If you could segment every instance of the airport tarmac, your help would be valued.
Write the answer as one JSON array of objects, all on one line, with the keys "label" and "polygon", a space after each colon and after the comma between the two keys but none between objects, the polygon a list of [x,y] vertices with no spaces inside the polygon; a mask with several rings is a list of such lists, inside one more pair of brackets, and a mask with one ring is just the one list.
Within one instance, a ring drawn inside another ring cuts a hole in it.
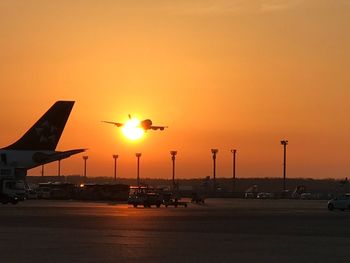
[{"label": "airport tarmac", "polygon": [[292,200],[254,200],[232,199],[207,199],[205,205],[190,204],[188,207],[134,208],[125,204],[113,204],[88,202],[29,200],[17,205],[0,205],[0,262],[154,262],[315,262],[349,262],[350,250],[350,212],[329,212],[326,207],[328,201]]}]

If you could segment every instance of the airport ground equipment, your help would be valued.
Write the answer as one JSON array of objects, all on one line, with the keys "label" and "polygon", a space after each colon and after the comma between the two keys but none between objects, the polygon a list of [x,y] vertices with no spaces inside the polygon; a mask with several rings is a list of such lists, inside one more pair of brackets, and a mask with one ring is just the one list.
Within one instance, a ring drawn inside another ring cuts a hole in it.
[{"label": "airport ground equipment", "polygon": [[339,196],[328,201],[328,209],[331,211],[338,209],[342,211],[349,209],[350,211],[350,193],[348,193]]},{"label": "airport ground equipment", "polygon": [[258,185],[254,185],[250,187],[245,191],[245,193],[244,197],[247,198],[256,198],[258,193]]},{"label": "airport ground equipment", "polygon": [[176,207],[181,206],[187,207],[187,202],[179,201],[180,198],[176,197],[173,193],[163,193],[163,203],[165,207],[172,206]]},{"label": "airport ground equipment", "polygon": [[45,183],[39,183],[38,186],[37,191],[37,195],[38,199],[54,199],[63,200],[72,199],[76,198],[77,187],[73,184],[69,183],[55,182],[49,182]]},{"label": "airport ground equipment", "polygon": [[129,197],[128,204],[130,204],[136,207],[140,205],[146,207],[144,208],[148,207],[155,206],[159,208],[160,207],[162,203],[162,199],[159,194],[155,193],[140,193],[142,194],[137,194],[133,196]]},{"label": "airport ground equipment", "polygon": [[129,194],[129,185],[121,184],[109,183],[105,183],[97,184],[93,183],[81,184],[77,185],[72,183],[58,182],[48,182],[44,183],[39,183],[36,189],[37,199],[55,199],[62,200],[73,199],[77,200],[110,201],[127,201]]},{"label": "airport ground equipment", "polygon": [[24,181],[15,179],[14,174],[14,169],[11,167],[2,167],[0,170],[0,200],[2,204],[6,204],[8,203],[17,204],[19,200],[20,201],[25,200],[26,196],[25,184]]},{"label": "airport ground equipment", "polygon": [[204,202],[204,197],[199,195],[198,193],[192,193],[192,195],[191,202],[193,203],[200,204],[204,204],[205,200]]},{"label": "airport ground equipment", "polygon": [[274,198],[274,194],[273,193],[265,192],[261,192],[257,194],[256,198],[259,199],[272,199]]},{"label": "airport ground equipment", "polygon": [[297,199],[301,198],[301,195],[304,193],[306,193],[306,186],[304,185],[298,185],[294,190],[292,194],[292,198]]},{"label": "airport ground equipment", "polygon": [[76,198],[80,200],[98,200],[121,201],[126,201],[128,200],[129,192],[130,188],[129,185],[123,184],[117,184],[113,183],[109,184],[108,183],[100,184],[95,184],[89,183],[91,184],[81,184],[78,190]]},{"label": "airport ground equipment", "polygon": [[163,202],[163,199],[161,194],[155,191],[155,189],[143,186],[131,186],[130,189],[130,194],[128,200],[128,204],[130,204],[136,207],[140,205],[145,207],[149,207],[153,206],[160,207]]},{"label": "airport ground equipment", "polygon": [[174,206],[175,208],[179,206],[183,206],[185,207],[189,206],[187,204],[187,202],[176,200],[178,199],[171,199],[167,201],[163,201],[163,203],[165,206],[166,207],[170,206]]}]

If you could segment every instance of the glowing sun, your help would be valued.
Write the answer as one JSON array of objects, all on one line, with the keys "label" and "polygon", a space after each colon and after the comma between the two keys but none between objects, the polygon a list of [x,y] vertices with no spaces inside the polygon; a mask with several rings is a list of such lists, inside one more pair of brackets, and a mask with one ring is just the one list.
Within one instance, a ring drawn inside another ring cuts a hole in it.
[{"label": "glowing sun", "polygon": [[122,128],[122,133],[123,131],[124,136],[131,140],[135,140],[139,139],[144,135],[145,131],[140,126],[140,121],[137,119],[133,118],[133,119],[128,120]]}]

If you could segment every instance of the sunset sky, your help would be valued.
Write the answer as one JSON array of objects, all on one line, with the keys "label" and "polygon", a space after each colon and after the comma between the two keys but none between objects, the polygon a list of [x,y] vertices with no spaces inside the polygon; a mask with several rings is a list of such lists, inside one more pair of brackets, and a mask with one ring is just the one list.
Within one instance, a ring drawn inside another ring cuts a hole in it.
[{"label": "sunset sky", "polygon": [[[217,165],[217,177],[231,177],[232,157],[230,149],[237,148],[237,177],[281,177],[283,150],[280,139],[289,139],[287,177],[342,178],[350,176],[350,18],[350,0],[147,0],[100,0],[31,0],[0,0],[0,49],[1,125],[0,146],[4,147],[16,140],[57,100],[75,100],[76,102],[57,149],[88,148],[88,176],[113,176],[113,154],[118,154],[118,177],[136,177],[136,152],[141,152],[141,177],[171,178],[170,150],[177,150],[177,177],[182,178],[203,177],[212,175],[211,148],[218,148]],[[101,120],[120,122],[127,120],[129,113],[141,119],[151,118],[155,125],[168,125],[167,131],[149,131],[140,142],[130,142],[124,138],[119,128],[101,122]],[[82,154],[63,161],[61,168],[63,174],[83,174]],[[56,174],[57,162],[46,166],[46,174]],[[28,173],[39,176],[41,168],[35,168]]]}]

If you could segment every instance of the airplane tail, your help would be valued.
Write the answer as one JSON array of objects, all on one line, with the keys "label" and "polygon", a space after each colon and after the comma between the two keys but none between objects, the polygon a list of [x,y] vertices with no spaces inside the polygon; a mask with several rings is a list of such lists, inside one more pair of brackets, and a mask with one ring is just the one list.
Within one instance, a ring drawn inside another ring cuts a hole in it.
[{"label": "airplane tail", "polygon": [[2,149],[13,150],[41,150],[54,151],[57,145],[69,116],[74,104],[74,101],[58,101],[16,142]]}]

